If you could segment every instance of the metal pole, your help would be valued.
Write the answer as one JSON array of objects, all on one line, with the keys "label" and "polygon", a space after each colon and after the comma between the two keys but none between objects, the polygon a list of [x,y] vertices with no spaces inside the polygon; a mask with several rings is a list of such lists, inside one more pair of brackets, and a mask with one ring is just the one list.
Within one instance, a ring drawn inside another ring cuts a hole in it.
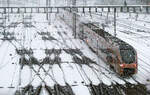
[{"label": "metal pole", "polygon": [[6,19],[6,13],[4,16],[5,22],[4,20],[5,25],[3,25],[4,27],[4,38],[6,38],[6,21],[7,17]]},{"label": "metal pole", "polygon": [[114,34],[115,38],[117,34],[116,31],[116,8],[114,8]]},{"label": "metal pole", "polygon": [[[49,18],[49,26],[51,23],[51,14],[52,13],[48,14]],[[50,8],[51,4],[51,0],[49,0],[49,4],[48,4]],[[49,10],[48,9],[48,11],[49,11]]]},{"label": "metal pole", "polygon": [[[46,13],[46,20],[48,20],[48,12],[47,12]],[[48,0],[46,0],[46,7],[48,7]],[[46,8],[46,12],[47,10]]]},{"label": "metal pole", "polygon": [[[76,13],[73,13],[73,33],[75,39],[76,37]],[[72,3],[72,5],[76,5],[76,0],[73,0]],[[72,11],[75,12],[77,10],[75,9]]]},{"label": "metal pole", "polygon": [[[9,7],[8,10],[8,21],[10,21],[9,16]],[[7,0],[7,4],[8,8],[10,5],[9,4],[9,0]]]}]

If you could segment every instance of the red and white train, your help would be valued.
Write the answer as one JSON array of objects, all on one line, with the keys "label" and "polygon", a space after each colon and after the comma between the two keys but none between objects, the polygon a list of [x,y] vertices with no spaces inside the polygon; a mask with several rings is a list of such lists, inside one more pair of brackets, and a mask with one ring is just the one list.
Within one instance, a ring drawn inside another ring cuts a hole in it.
[{"label": "red and white train", "polygon": [[112,67],[115,71],[121,75],[129,75],[137,73],[137,67],[138,69],[137,60],[137,53],[135,49],[132,46],[121,40],[116,37],[113,36],[107,32],[102,29],[101,29],[95,25],[91,23],[80,23],[79,27],[80,31],[78,33],[79,38],[86,42],[90,48],[96,52],[97,52],[98,56],[99,54],[101,58]]}]

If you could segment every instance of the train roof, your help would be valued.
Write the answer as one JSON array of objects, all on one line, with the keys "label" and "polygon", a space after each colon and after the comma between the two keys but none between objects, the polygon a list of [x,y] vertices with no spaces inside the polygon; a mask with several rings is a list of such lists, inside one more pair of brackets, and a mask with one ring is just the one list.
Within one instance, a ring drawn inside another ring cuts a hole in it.
[{"label": "train roof", "polygon": [[123,49],[133,49],[133,47],[127,43],[120,39],[114,36],[100,28],[92,23],[82,23],[85,25],[90,28],[95,32],[102,37],[107,41],[110,42],[116,46],[118,46],[120,50]]}]

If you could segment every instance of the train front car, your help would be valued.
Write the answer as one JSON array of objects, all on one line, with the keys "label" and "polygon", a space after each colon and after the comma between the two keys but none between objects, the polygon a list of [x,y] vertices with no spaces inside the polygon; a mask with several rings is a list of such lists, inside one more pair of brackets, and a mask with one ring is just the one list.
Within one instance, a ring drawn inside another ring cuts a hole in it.
[{"label": "train front car", "polygon": [[119,46],[120,58],[121,58],[120,62],[121,60],[119,67],[120,65],[120,75],[126,75],[124,76],[128,75],[131,75],[137,73],[138,64],[137,63],[137,54],[134,48],[131,46],[127,44],[123,44]]}]

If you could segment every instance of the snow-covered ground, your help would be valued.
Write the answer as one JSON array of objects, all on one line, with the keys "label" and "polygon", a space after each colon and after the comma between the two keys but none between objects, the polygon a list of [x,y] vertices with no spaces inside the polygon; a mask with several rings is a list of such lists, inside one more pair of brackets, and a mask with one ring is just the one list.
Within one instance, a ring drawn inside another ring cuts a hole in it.
[{"label": "snow-covered ground", "polygon": [[[0,68],[0,75],[2,76],[0,79],[0,95],[11,95],[16,92],[15,91],[20,89],[20,87],[24,87],[30,84],[36,88],[37,87],[41,84],[46,84],[49,86],[53,87],[57,83],[61,85],[61,86],[65,86],[67,82],[70,85],[74,85],[76,86],[72,86],[72,88],[76,95],[90,95],[89,89],[86,85],[92,84],[97,85],[101,82],[103,81],[106,85],[111,85],[111,80],[116,79],[118,80],[118,83],[124,83],[123,81],[118,78],[114,75],[110,74],[109,73],[105,68],[100,68],[100,66],[93,64],[89,65],[89,66],[85,64],[81,65],[74,63],[73,58],[73,56],[67,53],[63,50],[62,51],[60,55],[59,55],[63,63],[59,64],[61,65],[55,64],[53,65],[49,63],[45,64],[41,67],[37,65],[33,65],[33,67],[28,65],[23,66],[23,69],[19,63],[19,59],[22,57],[21,56],[17,54],[16,49],[31,49],[33,50],[33,54],[32,56],[36,58],[39,62],[43,62],[42,61],[46,56],[51,58],[51,59],[55,58],[55,55],[53,54],[49,56],[45,54],[45,49],[80,49],[84,56],[86,56],[92,60],[98,61],[96,62],[99,63],[103,63],[101,67],[105,67],[105,65],[103,61],[99,60],[95,54],[91,52],[91,51],[82,41],[78,39],[74,39],[73,35],[72,37],[72,32],[70,28],[62,22],[61,22],[57,19],[54,18],[52,24],[50,25],[49,26],[44,14],[32,14],[32,19],[30,20],[32,23],[33,27],[29,28],[25,27],[22,23],[22,15],[11,15],[10,17],[10,21],[6,24],[10,24],[13,22],[17,22],[19,23],[16,28],[14,28],[6,29],[6,31],[15,34],[13,35],[15,39],[15,40],[8,41],[6,40],[2,40],[0,41],[1,45],[0,50],[1,51],[0,56],[1,63]],[[47,33],[49,34],[45,36],[47,37],[48,36],[52,37],[57,40],[43,40],[42,38],[43,36],[39,34],[42,33]],[[107,76],[109,76],[108,78],[100,73],[105,72]],[[32,57],[27,54],[27,55],[24,56],[27,58]],[[44,89],[40,95],[45,95],[46,93],[44,94]],[[3,33],[3,29],[2,28],[1,33],[2,34]],[[77,56],[81,57],[80,55],[76,54]],[[0,36],[3,38],[3,35]],[[110,76],[112,79],[109,79]]]},{"label": "snow-covered ground", "polygon": [[[150,67],[148,66],[149,62],[150,62],[149,57],[149,42],[148,44],[149,38],[147,31],[146,33],[147,39],[143,38],[146,34],[139,32],[132,32],[136,34],[132,35],[126,34],[122,32],[117,32],[117,36],[122,39],[128,42],[136,48],[138,52],[139,62],[139,72],[131,78],[122,78],[117,75],[113,70],[110,70],[109,66],[104,63],[101,59],[97,57],[97,55],[92,52],[84,42],[78,39],[74,39],[72,31],[69,27],[54,14],[52,16],[52,21],[50,25],[49,25],[45,14],[27,14],[32,15],[32,19],[28,20],[32,23],[31,27],[25,27],[23,23],[23,13],[18,15],[10,15],[10,21],[6,24],[10,24],[13,22],[18,22],[17,27],[15,28],[7,28],[5,32],[13,33],[14,39],[12,40],[0,40],[0,62],[1,60],[0,69],[0,76],[1,74],[0,83],[0,95],[13,95],[16,90],[20,90],[21,88],[26,86],[30,84],[35,88],[41,85],[47,85],[53,88],[56,83],[62,86],[70,85],[75,95],[92,95],[90,89],[87,85],[91,84],[96,85],[103,83],[109,86],[113,84],[124,84],[128,82],[132,84],[137,84],[136,80],[140,82],[145,84],[149,84],[148,79],[150,79],[149,75],[149,71]],[[33,56],[40,63],[47,57],[51,59],[54,59],[58,57],[62,59],[60,63],[48,63],[41,65],[37,64],[37,65],[30,64],[22,66],[19,60],[22,56],[17,54],[16,49],[22,49],[33,50],[33,54],[29,55],[30,54],[25,54],[25,58],[28,59]],[[75,62],[74,57],[82,58],[85,56],[97,63],[92,63],[88,64],[88,61],[86,64],[82,64]],[[60,54],[53,53],[48,55],[45,52],[46,48],[48,50],[59,50]],[[70,52],[66,52],[67,49],[73,49],[78,51],[72,53]],[[43,89],[40,95],[48,95],[48,93]],[[126,18],[122,19],[118,17],[122,22],[131,23],[131,22],[127,22]],[[141,18],[142,23],[136,23],[141,25],[143,22],[147,26],[149,25],[148,22],[144,22]],[[101,22],[100,18],[96,17],[91,20],[97,20]],[[3,34],[3,29],[0,29],[1,33],[0,38],[3,38],[2,32]],[[109,27],[105,29],[112,30],[111,23]],[[122,30],[125,28],[120,27],[116,27]],[[129,20],[133,18],[128,18]],[[136,21],[132,22],[133,24]],[[147,62],[148,64],[144,64]],[[120,16],[123,17],[125,16]]]}]

